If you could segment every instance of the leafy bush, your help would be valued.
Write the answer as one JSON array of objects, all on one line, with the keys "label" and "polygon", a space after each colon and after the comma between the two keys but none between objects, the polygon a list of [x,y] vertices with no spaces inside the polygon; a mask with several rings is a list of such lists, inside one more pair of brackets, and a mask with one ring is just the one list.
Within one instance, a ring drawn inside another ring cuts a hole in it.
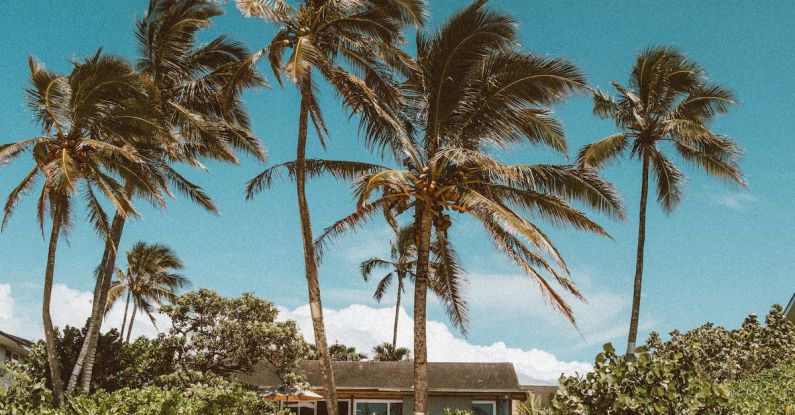
[{"label": "leafy bush", "polygon": [[734,412],[739,415],[752,415],[795,414],[795,357],[790,357],[790,359],[776,367],[762,372],[743,380],[729,383],[729,385],[733,392],[732,397]]},{"label": "leafy bush", "polygon": [[649,353],[643,348],[639,348],[634,359],[629,360],[616,354],[612,345],[606,344],[603,353],[597,354],[594,370],[583,377],[561,377],[559,389],[553,398],[549,410],[550,415],[600,415],[604,414],[627,415],[665,414],[676,415],[699,414],[725,414],[729,399],[729,390],[722,385],[699,378],[693,361],[680,354],[669,357]]},{"label": "leafy bush", "polygon": [[42,378],[36,378],[31,375],[20,367],[13,364],[5,363],[7,364],[0,364],[0,415],[35,414],[47,414],[52,412],[48,410],[52,401],[52,395]]},{"label": "leafy bush", "polygon": [[[153,382],[161,376],[174,371],[174,349],[169,349],[162,339],[150,339],[142,337],[131,343],[125,343],[115,328],[99,336],[97,346],[97,352],[92,379],[92,389],[102,389],[108,391],[113,391],[123,388],[136,388]],[[82,329],[67,326],[61,331],[56,328],[56,347],[60,356],[62,381],[66,384],[87,332],[87,326]],[[46,379],[46,387],[51,387],[50,374],[44,342],[40,341],[31,349],[26,366],[33,378]]]},{"label": "leafy bush", "polygon": [[79,396],[71,397],[66,407],[61,410],[63,415],[125,414],[134,415],[169,415],[173,414],[188,415],[240,415],[274,413],[274,405],[237,384],[227,383],[222,385],[195,385],[183,390],[150,386],[138,389],[122,389],[112,393],[101,391],[88,396]]},{"label": "leafy bush", "polygon": [[795,326],[787,320],[780,305],[774,305],[765,319],[765,325],[761,325],[755,314],[749,315],[739,329],[730,330],[710,324],[706,324],[683,334],[677,331],[670,333],[672,339],[663,343],[657,333],[652,333],[647,342],[650,352],[669,358],[678,354],[686,355],[695,363],[699,376],[717,382],[741,379],[776,366],[789,356],[795,355]]}]

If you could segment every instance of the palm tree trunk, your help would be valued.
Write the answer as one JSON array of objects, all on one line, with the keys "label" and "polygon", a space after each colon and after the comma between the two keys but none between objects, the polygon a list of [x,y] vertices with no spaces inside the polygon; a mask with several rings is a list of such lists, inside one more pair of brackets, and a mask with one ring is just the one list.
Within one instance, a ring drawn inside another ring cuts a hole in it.
[{"label": "palm tree trunk", "polygon": [[123,337],[127,321],[127,320],[129,305],[131,297],[131,291],[127,290],[127,294],[125,303],[125,307],[123,317],[123,323],[121,327],[120,336],[120,338]]},{"label": "palm tree trunk", "polygon": [[[75,387],[80,373],[84,371],[81,388],[85,392],[89,392],[96,352],[96,347],[105,311],[105,305],[112,278],[112,271],[115,267],[115,262],[118,248],[125,221],[123,217],[117,212],[112,221],[110,238],[106,242],[102,260],[98,274],[94,293],[91,318],[87,335],[81,347],[80,353],[71,374],[67,390],[72,391]],[[111,272],[107,271],[110,266]]]},{"label": "palm tree trunk", "polygon": [[398,282],[397,293],[395,317],[393,332],[392,346],[394,350],[396,347],[396,343],[398,331],[398,325],[400,308],[402,289],[403,291],[403,275],[398,273]]},{"label": "palm tree trunk", "polygon": [[427,368],[426,310],[428,284],[429,278],[429,258],[432,215],[423,205],[416,208],[414,227],[419,238],[417,245],[417,271],[415,281],[414,306],[414,415],[425,415],[427,411],[428,385]]},{"label": "palm tree trunk", "polygon": [[131,337],[131,335],[133,328],[134,321],[138,306],[134,302],[133,304],[132,313],[131,315],[130,322],[125,342],[129,344]]},{"label": "palm tree trunk", "polygon": [[633,299],[630,325],[626,355],[630,358],[634,356],[638,327],[641,293],[645,238],[645,230],[648,190],[649,172],[649,161],[647,157],[644,157],[643,162],[642,182],[640,206],[636,266],[633,293]]},{"label": "palm tree trunk", "polygon": [[51,301],[56,254],[62,221],[61,215],[60,202],[54,201],[55,206],[52,217],[52,228],[49,243],[47,263],[46,265],[42,309],[42,314],[48,363],[50,369],[50,373],[55,406],[60,407],[64,402],[64,393],[60,367],[60,359],[56,348],[55,339],[55,334],[50,312],[50,305]]},{"label": "palm tree trunk", "polygon": [[314,250],[309,208],[306,198],[305,189],[306,176],[305,171],[306,145],[308,128],[309,102],[308,96],[311,92],[311,80],[308,74],[299,88],[302,96],[299,120],[299,133],[297,146],[296,167],[296,183],[298,204],[300,219],[308,293],[316,347],[320,361],[321,371],[326,392],[326,399],[328,415],[337,415],[338,410],[336,389],[325,330],[324,323],[318,274]]}]

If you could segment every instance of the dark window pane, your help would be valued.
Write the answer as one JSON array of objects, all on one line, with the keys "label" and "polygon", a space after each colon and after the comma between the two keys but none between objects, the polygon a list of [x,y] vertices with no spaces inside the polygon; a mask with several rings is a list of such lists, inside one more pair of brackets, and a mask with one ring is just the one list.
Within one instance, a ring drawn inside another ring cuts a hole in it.
[{"label": "dark window pane", "polygon": [[387,403],[377,402],[357,402],[356,407],[356,415],[388,415],[388,410]]},{"label": "dark window pane", "polygon": [[390,414],[388,415],[402,415],[402,403],[390,403],[389,406]]},{"label": "dark window pane", "polygon": [[496,415],[494,412],[494,404],[490,402],[486,403],[472,403],[472,410],[475,415]]},{"label": "dark window pane", "polygon": [[[350,415],[350,403],[347,401],[338,400],[338,415]],[[326,401],[317,401],[317,415],[328,415],[327,406]]]}]

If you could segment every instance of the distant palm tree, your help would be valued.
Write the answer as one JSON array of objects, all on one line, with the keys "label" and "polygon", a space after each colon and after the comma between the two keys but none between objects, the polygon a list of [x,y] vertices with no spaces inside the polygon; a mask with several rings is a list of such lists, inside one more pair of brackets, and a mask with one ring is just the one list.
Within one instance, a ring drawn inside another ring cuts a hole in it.
[{"label": "distant palm tree", "polygon": [[[177,290],[190,284],[185,276],[172,272],[184,268],[183,263],[169,247],[161,244],[149,244],[142,242],[137,242],[127,253],[127,271],[117,270],[118,280],[113,283],[110,289],[106,306],[106,311],[110,310],[117,301],[126,295],[124,316],[120,334],[124,336],[125,327],[127,327],[126,342],[130,341],[137,310],[143,311],[154,325],[154,315],[155,307],[176,300]],[[129,326],[127,326],[128,309],[132,302],[132,312],[129,319]]]},{"label": "distant palm tree", "polygon": [[[197,42],[198,33],[209,27],[212,18],[222,14],[220,7],[210,2],[187,0],[152,0],[146,13],[137,23],[135,35],[139,48],[137,70],[148,83],[151,104],[165,124],[156,142],[139,149],[156,167],[143,172],[152,178],[143,184],[133,180],[124,180],[128,195],[155,201],[159,208],[166,204],[156,196],[161,192],[170,194],[171,187],[212,213],[218,213],[215,204],[201,188],[188,180],[172,167],[173,163],[185,163],[202,168],[201,158],[206,158],[237,164],[236,149],[263,161],[267,158],[263,146],[251,131],[248,117],[239,95],[245,90],[266,83],[247,62],[249,54],[245,47],[223,35],[201,45]],[[126,221],[117,214],[113,221],[111,238],[106,244],[96,283],[89,333],[71,374],[67,390],[73,390],[82,371],[82,390],[89,392],[98,335],[108,291],[116,266],[116,248],[120,242]]]},{"label": "distant palm tree", "polygon": [[[300,104],[296,156],[292,171],[295,178],[308,293],[316,346],[320,352],[321,370],[326,391],[329,415],[337,415],[336,389],[327,348],[317,267],[314,250],[309,208],[305,192],[306,174],[313,174],[306,161],[308,125],[311,119],[322,145],[325,147],[327,131],[317,96],[317,86],[313,79],[313,71],[324,78],[352,112],[360,115],[366,142],[373,146],[383,147],[401,127],[392,110],[399,106],[400,98],[391,70],[409,72],[411,60],[400,48],[405,27],[411,24],[422,24],[424,20],[423,3],[416,0],[366,0],[348,1],[302,0],[297,8],[282,0],[237,0],[236,4],[245,16],[253,16],[279,26],[269,45],[252,58],[252,62],[265,54],[276,78],[281,85],[283,73],[296,84],[300,97]],[[271,174],[268,170],[249,182],[248,199],[264,187],[262,177]],[[291,55],[284,61],[285,51],[291,51]],[[345,162],[335,162],[338,167]]]},{"label": "distant palm tree", "polygon": [[46,345],[55,402],[58,407],[64,402],[64,394],[50,311],[50,306],[57,247],[60,236],[69,232],[73,224],[73,197],[79,190],[86,203],[90,222],[101,237],[108,239],[111,232],[108,216],[99,201],[97,190],[108,199],[121,217],[127,218],[137,213],[123,187],[113,175],[122,172],[132,178],[145,160],[135,151],[135,144],[157,133],[157,120],[147,104],[146,88],[143,82],[123,59],[104,54],[100,51],[91,58],[73,62],[72,72],[67,77],[45,70],[34,58],[30,58],[30,88],[26,90],[28,103],[43,131],[40,136],[0,146],[0,165],[31,148],[35,166],[11,192],[5,205],[3,224],[4,228],[21,197],[33,187],[37,178],[42,175],[44,181],[38,198],[37,217],[43,231],[45,216],[51,216],[51,224],[42,309]]},{"label": "distant palm tree", "polygon": [[[393,330],[392,349],[396,347],[401,300],[407,281],[414,281],[416,274],[417,253],[416,244],[416,237],[413,226],[404,226],[397,231],[395,240],[390,242],[391,259],[387,260],[375,257],[363,261],[360,266],[363,279],[368,281],[372,273],[378,268],[389,272],[379,281],[373,298],[380,302],[393,280],[397,280],[395,315]],[[462,294],[462,287],[465,283],[464,277],[457,272],[447,276],[444,271],[450,269],[460,269],[459,261],[455,252],[451,251],[446,258],[452,264],[444,264],[434,248],[438,245],[433,242],[432,251],[430,289],[435,293],[445,306],[450,319],[462,332],[466,332],[468,321],[466,301]]]},{"label": "distant palm tree", "polygon": [[397,348],[391,344],[386,342],[373,347],[373,361],[397,361],[410,360],[410,349],[403,347]]},{"label": "distant palm tree", "polygon": [[[573,166],[547,165],[508,165],[487,154],[494,148],[508,148],[523,141],[544,146],[565,154],[567,147],[561,126],[547,107],[585,88],[585,79],[577,67],[565,60],[538,56],[518,50],[517,25],[509,16],[483,7],[485,1],[478,1],[454,15],[429,36],[420,33],[417,38],[417,68],[403,85],[407,117],[414,124],[417,137],[402,140],[392,153],[405,155],[404,169],[386,169],[365,175],[356,182],[355,194],[358,199],[357,211],[327,229],[319,240],[328,239],[359,226],[376,213],[387,210],[399,213],[412,209],[417,240],[417,267],[414,290],[414,413],[427,413],[427,381],[426,304],[432,269],[430,258],[432,240],[441,259],[450,254],[448,234],[453,219],[445,212],[453,211],[466,214],[477,220],[496,245],[534,281],[556,309],[574,323],[574,316],[566,301],[552,286],[544,274],[553,278],[567,291],[579,299],[583,297],[568,276],[568,269],[560,254],[543,231],[519,213],[529,212],[556,225],[566,225],[606,236],[605,230],[570,203],[576,202],[617,217],[623,217],[620,199],[611,185],[592,173]],[[462,270],[445,270],[446,275],[457,275]]]},{"label": "distant palm tree", "polygon": [[353,347],[349,347],[345,345],[338,343],[329,346],[329,354],[332,361],[361,361],[367,359],[367,355],[359,352]]},{"label": "distant palm tree", "polygon": [[599,169],[628,152],[629,157],[637,157],[641,162],[641,188],[636,266],[634,282],[632,311],[626,354],[633,356],[637,337],[644,256],[646,212],[650,170],[656,178],[658,202],[667,213],[672,212],[682,199],[686,178],[660,146],[669,143],[682,158],[711,175],[743,185],[744,179],[737,162],[741,152],[740,146],[731,138],[713,133],[707,125],[718,114],[726,113],[734,102],[733,93],[726,88],[708,81],[704,69],[679,51],[669,47],[654,47],[640,52],[633,67],[628,88],[613,81],[618,94],[612,97],[598,90],[594,95],[594,114],[603,118],[611,118],[621,131],[582,148],[578,157],[579,164],[585,168]]}]

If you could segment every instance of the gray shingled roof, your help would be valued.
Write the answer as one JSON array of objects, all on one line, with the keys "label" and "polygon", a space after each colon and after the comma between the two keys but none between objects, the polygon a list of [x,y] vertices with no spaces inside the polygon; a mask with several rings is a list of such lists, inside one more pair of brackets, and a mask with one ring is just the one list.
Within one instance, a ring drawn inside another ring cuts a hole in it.
[{"label": "gray shingled roof", "polygon": [[[512,363],[472,363],[432,362],[428,365],[429,392],[457,392],[468,391],[491,392],[522,392]],[[333,361],[332,365],[337,389],[394,391],[411,391],[413,378],[413,361],[387,362],[371,361],[355,362]],[[262,388],[277,386],[281,384],[271,365],[266,363],[258,366],[252,373],[240,376],[241,381]],[[315,388],[322,388],[322,380],[318,361],[304,361],[300,364],[299,371],[305,374],[310,385]]]}]

